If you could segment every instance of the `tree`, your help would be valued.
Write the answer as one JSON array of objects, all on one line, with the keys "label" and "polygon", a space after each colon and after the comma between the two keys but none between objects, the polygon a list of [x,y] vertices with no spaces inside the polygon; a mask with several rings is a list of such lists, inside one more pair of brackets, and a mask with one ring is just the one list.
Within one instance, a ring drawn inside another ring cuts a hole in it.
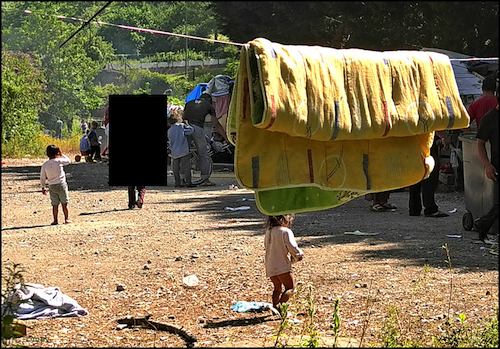
[{"label": "tree", "polygon": [[[59,19],[55,15],[71,13],[87,18],[94,14],[103,5],[90,2],[84,4],[77,2],[15,2],[2,4],[2,44],[6,49],[25,52],[31,51],[37,54],[42,63],[42,68],[47,78],[47,90],[50,94],[50,98],[47,102],[48,109],[39,115],[40,121],[51,129],[58,117],[67,122],[71,120],[77,115],[88,115],[89,111],[100,107],[105,101],[96,94],[94,83],[94,79],[114,53],[111,45],[98,36],[96,26],[89,26],[83,30],[61,48],[59,47],[81,24],[77,22],[70,22]],[[23,10],[29,10],[32,14],[26,14]]]},{"label": "tree", "polygon": [[247,42],[260,37],[284,44],[303,45],[316,45],[339,48],[357,48],[379,50],[419,49],[423,47],[440,48],[480,57],[498,56],[498,2],[484,1],[449,2],[437,1],[413,2],[383,2],[375,1],[365,2],[353,1],[331,2],[229,2],[213,1],[212,7],[222,32],[238,42]]},{"label": "tree", "polygon": [[14,140],[21,143],[29,142],[41,129],[41,125],[37,123],[38,113],[45,109],[44,101],[47,96],[47,92],[46,81],[41,66],[40,60],[34,57],[33,55],[20,52],[11,52],[7,51],[2,48],[2,99],[1,103],[2,107],[2,145],[10,141]]}]

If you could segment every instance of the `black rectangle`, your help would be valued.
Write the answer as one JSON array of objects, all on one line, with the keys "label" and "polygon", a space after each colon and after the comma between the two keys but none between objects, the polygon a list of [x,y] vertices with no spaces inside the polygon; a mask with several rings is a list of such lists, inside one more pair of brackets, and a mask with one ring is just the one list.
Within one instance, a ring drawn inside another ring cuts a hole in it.
[{"label": "black rectangle", "polygon": [[109,185],[116,186],[144,185],[149,186],[167,186],[167,96],[163,95],[109,95]]}]

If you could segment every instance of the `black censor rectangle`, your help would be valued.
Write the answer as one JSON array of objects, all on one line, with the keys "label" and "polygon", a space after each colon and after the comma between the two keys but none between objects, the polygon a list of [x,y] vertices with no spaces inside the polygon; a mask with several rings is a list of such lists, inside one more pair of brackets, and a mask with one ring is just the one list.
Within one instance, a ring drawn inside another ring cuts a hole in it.
[{"label": "black censor rectangle", "polygon": [[109,186],[130,186],[134,185],[155,186],[167,186],[167,96],[163,95],[109,95],[109,102]]}]

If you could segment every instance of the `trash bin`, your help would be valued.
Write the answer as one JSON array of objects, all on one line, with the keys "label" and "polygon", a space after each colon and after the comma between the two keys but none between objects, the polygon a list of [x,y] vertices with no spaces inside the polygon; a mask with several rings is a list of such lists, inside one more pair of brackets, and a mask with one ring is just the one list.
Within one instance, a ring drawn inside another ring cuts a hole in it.
[{"label": "trash bin", "polygon": [[[465,207],[467,211],[463,214],[462,222],[464,229],[470,231],[473,227],[474,220],[480,217],[491,209],[493,202],[494,185],[492,180],[486,177],[483,165],[478,155],[476,133],[467,133],[458,137],[462,143],[464,184],[464,189]],[[489,158],[491,154],[491,147],[488,141],[485,146]],[[490,230],[496,232],[498,229],[498,218]]]}]

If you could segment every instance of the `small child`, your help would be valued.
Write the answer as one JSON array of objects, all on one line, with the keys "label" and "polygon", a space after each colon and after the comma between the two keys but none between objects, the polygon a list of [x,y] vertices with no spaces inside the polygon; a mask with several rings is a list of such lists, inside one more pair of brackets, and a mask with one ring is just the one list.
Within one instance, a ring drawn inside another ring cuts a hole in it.
[{"label": "small child", "polygon": [[183,186],[194,187],[191,181],[191,171],[189,163],[191,156],[187,136],[188,136],[194,133],[194,128],[188,125],[187,121],[183,122],[182,115],[182,111],[172,110],[170,118],[174,123],[170,127],[168,131],[168,139],[170,143],[171,156],[173,160],[173,171],[175,183],[175,187],[179,187]]},{"label": "small child", "polygon": [[50,193],[50,197],[53,209],[53,216],[54,220],[51,225],[58,225],[58,209],[59,203],[61,203],[66,225],[70,223],[68,210],[67,206],[69,201],[68,187],[66,181],[66,177],[63,166],[70,164],[71,160],[67,156],[63,154],[58,146],[54,145],[49,145],[46,150],[46,154],[50,159],[44,163],[41,168],[40,180],[41,180],[42,193],[47,196],[47,191],[45,187],[46,180],[47,180]]},{"label": "small child", "polygon": [[[293,293],[295,287],[292,275],[292,263],[303,260],[303,252],[298,246],[292,230],[290,228],[294,215],[279,215],[277,216],[268,216],[265,225],[265,260],[266,276],[270,278],[274,286],[272,297],[272,303],[274,308],[278,309],[278,305],[287,302]],[[282,294],[282,285],[285,289]]]},{"label": "small child", "polygon": [[96,132],[97,127],[98,129],[98,124],[96,121],[92,121],[90,131],[87,136],[88,140],[89,140],[90,152],[89,151],[90,162],[96,162],[96,160],[101,161],[101,155],[100,144],[98,136]]}]

